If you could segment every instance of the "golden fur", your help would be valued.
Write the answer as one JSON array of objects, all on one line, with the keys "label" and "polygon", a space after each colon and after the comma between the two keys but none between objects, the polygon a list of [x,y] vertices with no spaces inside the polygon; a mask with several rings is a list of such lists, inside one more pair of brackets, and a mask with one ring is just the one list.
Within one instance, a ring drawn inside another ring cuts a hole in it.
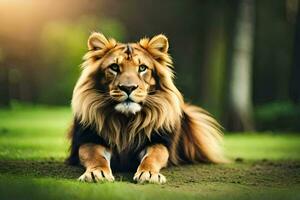
[{"label": "golden fur", "polygon": [[97,145],[89,143],[87,144],[83,144],[79,149],[79,154],[80,162],[86,169],[85,173],[80,176],[79,179],[81,181],[85,181],[89,182],[106,180],[110,181],[114,181],[114,176],[112,175],[112,171],[110,167],[110,158],[111,152],[110,152],[104,147],[100,145]]},{"label": "golden fur", "polygon": [[[207,112],[200,108],[185,103],[181,94],[174,84],[173,80],[174,76],[173,71],[172,60],[168,52],[168,39],[163,35],[158,35],[150,39],[145,38],[136,43],[122,44],[113,39],[108,39],[103,35],[99,33],[93,33],[88,40],[89,51],[85,54],[82,66],[82,73],[74,89],[72,101],[72,107],[74,115],[80,122],[84,126],[90,126],[95,127],[97,133],[109,143],[110,147],[120,152],[126,149],[138,148],[146,140],[150,138],[153,131],[159,132],[161,131],[170,133],[172,136],[172,143],[169,149],[169,163],[177,164],[184,160],[190,162],[197,162],[201,161],[217,163],[225,162],[220,145],[222,134],[220,130],[220,126]],[[139,86],[132,95],[133,101],[141,105],[141,110],[131,114],[126,114],[118,113],[112,105],[112,102],[120,102],[124,101],[124,94],[118,90],[114,82],[118,82],[120,77],[112,72],[109,67],[114,63],[119,64],[122,68],[121,74],[127,74],[123,81],[134,80]],[[139,66],[145,64],[148,68],[144,75],[135,75],[131,70],[131,66]],[[109,92],[103,92],[101,86],[106,85]],[[98,80],[97,77],[100,73],[104,78]],[[127,119],[130,123],[124,123]]]},{"label": "golden fur", "polygon": [[161,168],[166,167],[168,162],[169,154],[168,150],[165,146],[160,144],[149,146],[146,151],[147,152],[146,154],[141,161],[141,162],[135,174],[133,179],[138,182],[144,182],[148,181],[154,183],[164,183],[166,182],[166,178],[160,172]]}]

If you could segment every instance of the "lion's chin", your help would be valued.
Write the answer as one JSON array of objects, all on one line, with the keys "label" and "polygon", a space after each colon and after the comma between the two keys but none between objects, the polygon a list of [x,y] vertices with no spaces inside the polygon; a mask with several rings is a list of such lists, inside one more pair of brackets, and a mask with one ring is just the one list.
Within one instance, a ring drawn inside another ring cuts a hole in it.
[{"label": "lion's chin", "polygon": [[124,102],[119,103],[115,106],[115,110],[122,113],[127,115],[130,114],[135,114],[141,110],[141,108],[142,108],[140,104],[130,101],[126,101]]}]

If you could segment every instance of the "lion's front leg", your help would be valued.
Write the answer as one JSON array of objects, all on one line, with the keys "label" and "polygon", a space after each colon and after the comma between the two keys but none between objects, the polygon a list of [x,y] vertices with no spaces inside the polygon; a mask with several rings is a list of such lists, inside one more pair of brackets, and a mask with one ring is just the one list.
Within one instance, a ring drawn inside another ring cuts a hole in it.
[{"label": "lion's front leg", "polygon": [[81,145],[79,149],[79,158],[81,163],[86,169],[86,171],[80,176],[78,180],[83,181],[89,182],[108,181],[114,181],[114,177],[111,170],[110,165],[111,151],[105,147],[104,146],[90,143],[82,145]]},{"label": "lion's front leg", "polygon": [[138,182],[139,183],[149,182],[150,183],[157,183],[161,184],[166,182],[166,178],[160,172],[161,168],[167,166],[169,155],[168,149],[163,145],[161,144],[155,144],[157,145],[150,146],[146,149],[146,153],[142,159],[137,171],[134,176],[134,180]]}]

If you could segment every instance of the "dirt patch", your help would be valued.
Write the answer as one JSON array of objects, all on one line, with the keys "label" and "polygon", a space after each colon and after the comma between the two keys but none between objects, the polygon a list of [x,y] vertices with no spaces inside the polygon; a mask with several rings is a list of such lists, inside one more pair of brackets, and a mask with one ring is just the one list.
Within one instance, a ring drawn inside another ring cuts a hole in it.
[{"label": "dirt patch", "polygon": [[189,165],[171,168],[164,171],[164,173],[169,179],[168,185],[172,187],[181,187],[187,185],[199,184],[220,183],[228,183],[244,185],[260,186],[279,187],[283,186],[283,187],[295,185],[300,184],[300,161],[276,161],[276,162],[265,160],[260,161],[244,163],[246,162],[237,162],[233,164],[219,165]]},{"label": "dirt patch", "polygon": [[[165,169],[161,172],[167,177],[168,181],[164,187],[179,188],[193,190],[193,186],[215,183],[226,183],[252,186],[285,187],[295,185],[300,185],[300,161],[269,161],[264,159],[264,160],[253,162],[237,162],[233,164],[219,165],[198,164],[194,165],[187,165]],[[79,167],[66,166],[63,162],[54,160],[42,161],[21,161],[0,161],[0,174],[8,174],[35,177],[49,177],[61,179],[76,179],[83,173],[84,169]],[[132,178],[133,174],[129,173],[114,173],[117,181],[121,181],[132,182]]]}]

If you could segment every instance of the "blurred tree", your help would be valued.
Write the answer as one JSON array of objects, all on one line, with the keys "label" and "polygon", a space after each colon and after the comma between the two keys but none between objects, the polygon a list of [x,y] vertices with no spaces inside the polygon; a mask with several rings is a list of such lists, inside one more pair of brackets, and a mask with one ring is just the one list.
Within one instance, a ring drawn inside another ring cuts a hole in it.
[{"label": "blurred tree", "polygon": [[254,0],[241,0],[239,7],[237,20],[232,59],[231,77],[230,84],[230,111],[231,125],[230,130],[253,130],[254,128],[253,114],[252,93],[252,55],[254,36]]},{"label": "blurred tree", "polygon": [[270,103],[274,101],[288,101],[290,97],[289,93],[293,55],[294,41],[294,30],[295,24],[288,20],[287,13],[289,13],[286,7],[287,2],[296,1],[294,0],[284,0],[280,1],[260,0],[256,2],[256,26],[254,52],[253,50],[254,57],[253,61],[254,65],[253,76],[255,81],[253,83],[253,99],[256,106]]},{"label": "blurred tree", "polygon": [[226,62],[227,58],[228,38],[227,30],[228,24],[228,12],[227,2],[222,1],[216,6],[214,2],[210,2],[209,5],[207,17],[209,18],[211,23],[206,24],[205,35],[201,42],[204,49],[203,53],[204,53],[203,57],[202,66],[206,66],[201,68],[199,75],[200,79],[199,83],[200,87],[200,94],[198,98],[200,97],[202,101],[201,103],[216,117],[220,119],[223,111],[225,98],[224,91],[225,87],[226,71]]},{"label": "blurred tree", "polygon": [[300,86],[299,82],[300,72],[300,1],[298,0],[294,6],[296,7],[295,12],[296,12],[295,27],[295,31],[294,54],[294,59],[291,76],[290,89],[291,98],[294,103],[300,103]]},{"label": "blurred tree", "polygon": [[0,107],[9,107],[10,103],[9,86],[9,76],[7,63],[4,63],[5,59],[3,53],[0,48]]}]

